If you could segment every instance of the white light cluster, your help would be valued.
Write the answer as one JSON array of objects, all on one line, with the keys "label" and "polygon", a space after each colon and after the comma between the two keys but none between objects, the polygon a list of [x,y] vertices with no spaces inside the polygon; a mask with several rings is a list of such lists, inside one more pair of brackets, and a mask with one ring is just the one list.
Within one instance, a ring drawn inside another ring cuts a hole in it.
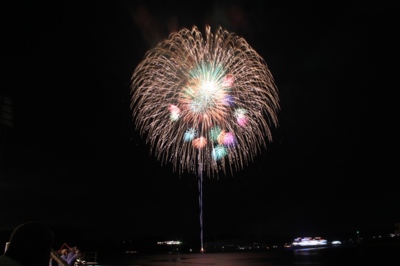
[{"label": "white light cluster", "polygon": [[293,241],[293,246],[310,246],[325,245],[327,244],[327,240],[323,239],[319,237],[314,238],[306,237],[304,238],[296,238],[294,242]]},{"label": "white light cluster", "polygon": [[180,241],[175,241],[171,240],[173,241],[165,241],[157,242],[158,245],[179,245],[183,243]]}]

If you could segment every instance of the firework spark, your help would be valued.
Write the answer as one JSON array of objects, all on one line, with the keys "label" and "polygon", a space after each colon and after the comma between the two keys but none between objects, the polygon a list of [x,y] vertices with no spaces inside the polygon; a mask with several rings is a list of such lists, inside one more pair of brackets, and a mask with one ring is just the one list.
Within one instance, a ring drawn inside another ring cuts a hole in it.
[{"label": "firework spark", "polygon": [[171,34],[168,38],[146,53],[144,58],[132,74],[131,99],[131,107],[135,124],[140,133],[146,137],[151,149],[162,163],[172,163],[174,171],[203,172],[215,177],[221,171],[242,169],[249,162],[272,140],[271,127],[278,125],[277,116],[279,109],[278,92],[271,74],[263,58],[242,38],[221,28],[212,34],[210,26],[206,26],[204,36],[194,25],[191,30],[185,29]]}]

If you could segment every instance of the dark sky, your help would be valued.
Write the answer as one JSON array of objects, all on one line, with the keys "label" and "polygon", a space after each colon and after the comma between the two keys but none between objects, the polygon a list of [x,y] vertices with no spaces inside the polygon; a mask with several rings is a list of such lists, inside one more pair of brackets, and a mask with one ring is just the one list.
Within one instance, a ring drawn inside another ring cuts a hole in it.
[{"label": "dark sky", "polygon": [[203,185],[204,237],[263,234],[272,233],[293,236],[326,236],[359,230],[390,228],[400,221],[399,202],[400,189],[395,158],[398,135],[394,101],[398,94],[398,28],[399,6],[396,1],[381,1],[377,4],[360,1],[348,1],[345,5],[323,1],[189,1],[177,4],[145,1],[26,1],[15,3],[3,11],[2,26],[2,84],[0,92],[13,100],[13,129],[1,125],[0,198],[2,205],[0,229],[9,229],[27,220],[39,220],[75,228],[90,236],[131,237],[157,235],[173,238],[199,237],[199,208],[197,180],[194,174],[175,174],[170,165],[161,165],[150,152],[150,148],[135,129],[130,112],[130,77],[147,50],[166,38],[171,31],[195,25],[203,32],[205,23],[215,28],[219,25],[242,36],[266,61],[275,79],[280,97],[279,127],[273,131],[273,142],[252,162],[241,171],[214,179],[205,178]]}]

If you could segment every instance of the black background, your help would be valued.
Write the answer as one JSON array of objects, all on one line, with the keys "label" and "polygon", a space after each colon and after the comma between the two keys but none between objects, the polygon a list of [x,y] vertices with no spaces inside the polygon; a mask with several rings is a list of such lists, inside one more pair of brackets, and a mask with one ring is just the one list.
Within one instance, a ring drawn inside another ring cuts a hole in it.
[{"label": "black background", "polygon": [[15,2],[2,12],[2,61],[3,65],[1,93],[13,100],[13,128],[2,127],[2,151],[0,175],[0,197],[2,204],[0,229],[9,230],[28,220],[39,220],[59,226],[71,227],[93,239],[157,236],[161,238],[199,238],[199,192],[195,175],[173,173],[171,165],[161,165],[150,152],[150,148],[135,129],[130,112],[130,77],[147,50],[168,37],[170,32],[195,25],[203,32],[205,23],[215,29],[219,25],[242,36],[266,61],[275,79],[280,97],[279,127],[273,131],[273,143],[242,171],[217,178],[205,178],[203,186],[204,239],[254,235],[277,234],[291,237],[354,235],[357,229],[363,232],[390,232],[399,220],[399,186],[395,156],[398,138],[395,111],[398,86],[398,2],[381,0],[378,4],[347,0],[346,4],[322,1],[189,1],[182,3],[143,1],[37,1]]}]

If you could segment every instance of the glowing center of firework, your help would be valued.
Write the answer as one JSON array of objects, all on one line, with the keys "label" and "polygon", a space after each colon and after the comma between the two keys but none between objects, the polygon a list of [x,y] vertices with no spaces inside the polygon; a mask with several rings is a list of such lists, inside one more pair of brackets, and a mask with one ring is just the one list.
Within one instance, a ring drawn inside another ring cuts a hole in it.
[{"label": "glowing center of firework", "polygon": [[198,126],[201,122],[206,128],[224,121],[228,118],[230,108],[234,101],[233,97],[230,94],[234,81],[233,75],[227,74],[225,69],[221,66],[215,65],[209,63],[201,62],[194,67],[190,72],[186,83],[179,94],[179,100],[178,104],[182,112],[181,114],[185,122],[194,126]]},{"label": "glowing center of firework", "polygon": [[207,81],[203,82],[200,90],[202,90],[200,91],[206,95],[211,95],[216,91],[216,87],[214,82],[212,81]]},{"label": "glowing center of firework", "polygon": [[194,112],[199,113],[203,113],[208,109],[215,106],[216,102],[217,100],[218,102],[219,94],[220,94],[216,85],[213,81],[205,81],[200,84],[199,88],[197,88],[197,92],[194,96],[192,100],[191,109]]}]

